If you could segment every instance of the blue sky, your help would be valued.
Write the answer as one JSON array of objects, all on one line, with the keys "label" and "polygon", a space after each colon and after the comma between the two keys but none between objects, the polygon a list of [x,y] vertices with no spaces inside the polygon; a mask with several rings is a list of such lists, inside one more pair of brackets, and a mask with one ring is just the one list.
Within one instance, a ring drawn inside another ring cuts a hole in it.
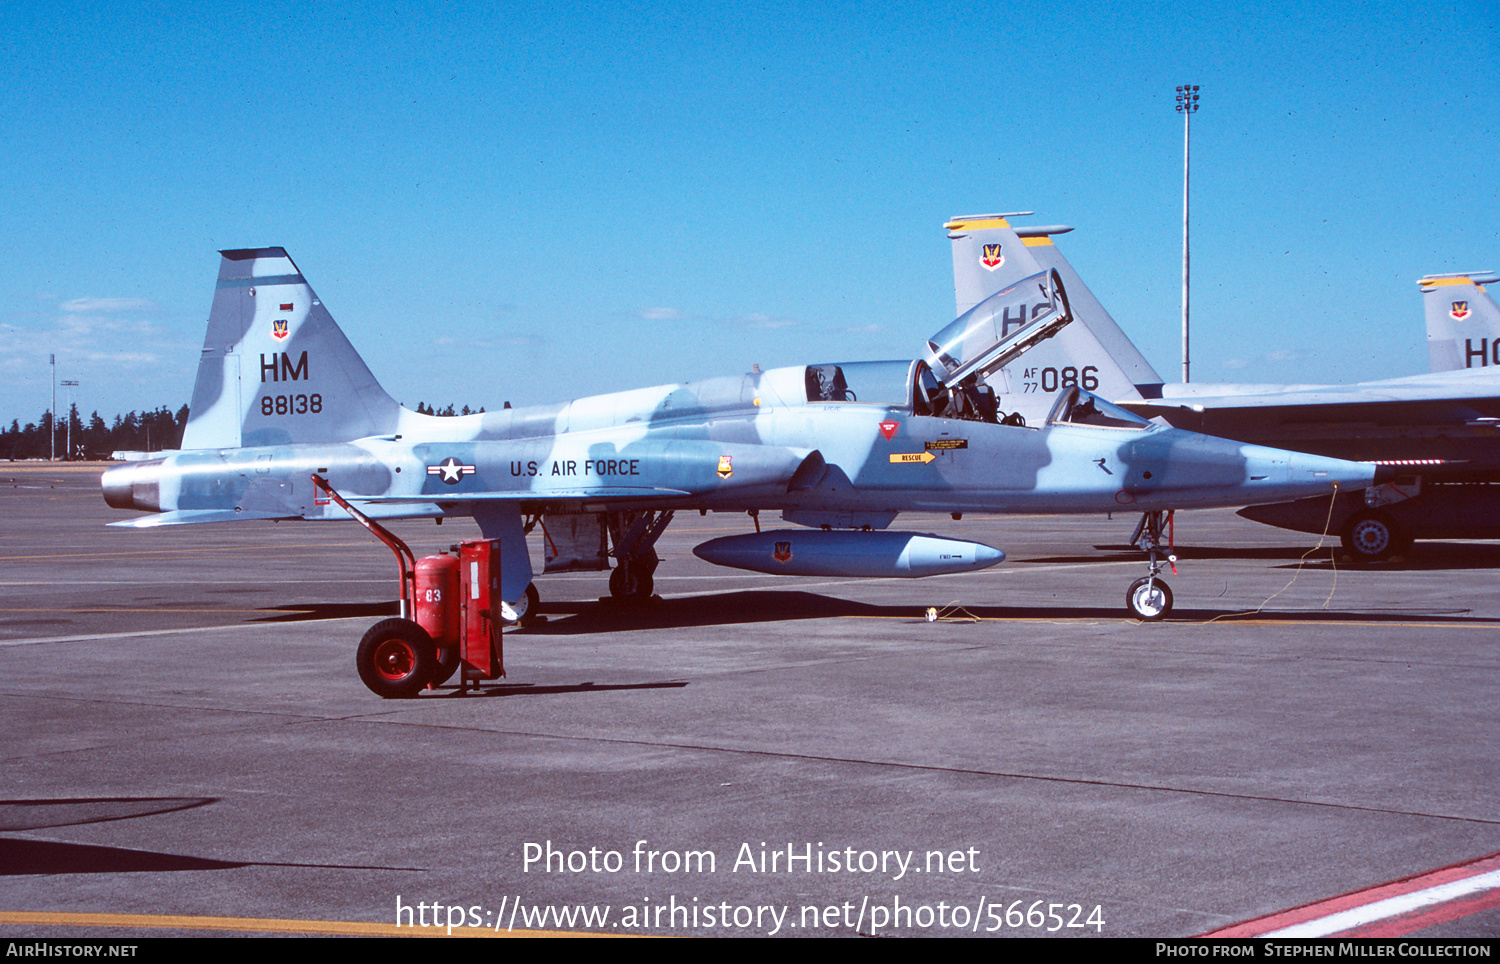
[{"label": "blue sky", "polygon": [[1174,85],[1198,83],[1204,100],[1193,126],[1194,381],[1336,382],[1417,373],[1427,366],[1416,277],[1429,272],[1499,268],[1497,25],[1488,4],[1297,4],[1244,11],[1227,4],[633,4],[25,4],[7,8],[0,104],[9,134],[0,157],[0,224],[10,243],[0,266],[0,419],[34,420],[49,404],[51,351],[86,412],[181,406],[189,397],[221,248],[284,245],[388,390],[407,404],[519,405],[785,364],[910,356],[955,313],[945,218],[958,214],[1035,209],[1031,222],[1074,225],[1060,243],[1076,268],[1164,377],[1176,378],[1179,357],[1181,118],[1173,111]]}]

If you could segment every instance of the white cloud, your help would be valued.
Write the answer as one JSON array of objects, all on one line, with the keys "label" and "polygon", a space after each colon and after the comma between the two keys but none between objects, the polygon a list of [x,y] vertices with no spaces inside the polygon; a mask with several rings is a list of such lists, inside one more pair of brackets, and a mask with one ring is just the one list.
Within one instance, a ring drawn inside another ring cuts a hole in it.
[{"label": "white cloud", "polygon": [[146,299],[94,297],[72,299],[62,302],[59,307],[68,314],[101,314],[154,312],[160,309],[156,302]]},{"label": "white cloud", "polygon": [[642,318],[648,320],[681,320],[687,316],[678,309],[670,307],[662,307],[658,306],[646,309],[637,313]]}]

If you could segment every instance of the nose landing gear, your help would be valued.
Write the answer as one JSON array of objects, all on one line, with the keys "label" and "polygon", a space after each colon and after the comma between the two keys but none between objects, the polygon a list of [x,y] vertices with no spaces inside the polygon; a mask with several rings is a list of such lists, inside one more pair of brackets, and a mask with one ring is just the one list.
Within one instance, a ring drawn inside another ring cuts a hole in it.
[{"label": "nose landing gear", "polygon": [[1145,551],[1150,558],[1148,575],[1132,583],[1126,593],[1126,607],[1130,614],[1143,621],[1157,621],[1162,619],[1172,610],[1173,598],[1169,585],[1158,576],[1163,568],[1162,556],[1175,574],[1176,555],[1171,551],[1170,542],[1166,547],[1161,543],[1164,523],[1170,533],[1173,513],[1169,510],[1144,513],[1131,540],[1131,544]]}]

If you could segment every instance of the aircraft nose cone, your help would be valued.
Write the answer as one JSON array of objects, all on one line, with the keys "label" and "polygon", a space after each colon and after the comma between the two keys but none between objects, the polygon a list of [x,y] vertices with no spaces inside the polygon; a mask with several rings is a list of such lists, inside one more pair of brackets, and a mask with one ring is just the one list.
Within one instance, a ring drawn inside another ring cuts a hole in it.
[{"label": "aircraft nose cone", "polygon": [[1289,482],[1294,485],[1305,483],[1329,486],[1337,482],[1343,488],[1361,488],[1374,484],[1377,466],[1370,463],[1354,462],[1302,453],[1289,453],[1288,466]]},{"label": "aircraft nose cone", "polygon": [[1246,483],[1243,490],[1253,497],[1253,502],[1269,502],[1328,494],[1336,487],[1344,492],[1360,489],[1375,483],[1377,465],[1256,446],[1246,446],[1241,450],[1245,461]]}]

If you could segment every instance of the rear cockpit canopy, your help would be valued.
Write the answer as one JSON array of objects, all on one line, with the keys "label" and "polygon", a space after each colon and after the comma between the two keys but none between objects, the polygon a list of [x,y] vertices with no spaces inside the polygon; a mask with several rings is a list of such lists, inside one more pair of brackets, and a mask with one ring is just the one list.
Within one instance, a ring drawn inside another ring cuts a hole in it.
[{"label": "rear cockpit canopy", "polygon": [[910,386],[914,367],[920,363],[911,361],[883,361],[808,365],[805,374],[806,396],[808,403],[829,402],[853,402],[901,408],[908,407],[911,399]]},{"label": "rear cockpit canopy", "polygon": [[[997,409],[995,393],[974,373],[952,386],[943,386],[925,360],[820,364],[807,366],[804,380],[808,404],[831,402],[869,404],[916,415],[963,419],[999,423],[1003,421]],[[1006,424],[1024,424],[1013,420]]]}]

